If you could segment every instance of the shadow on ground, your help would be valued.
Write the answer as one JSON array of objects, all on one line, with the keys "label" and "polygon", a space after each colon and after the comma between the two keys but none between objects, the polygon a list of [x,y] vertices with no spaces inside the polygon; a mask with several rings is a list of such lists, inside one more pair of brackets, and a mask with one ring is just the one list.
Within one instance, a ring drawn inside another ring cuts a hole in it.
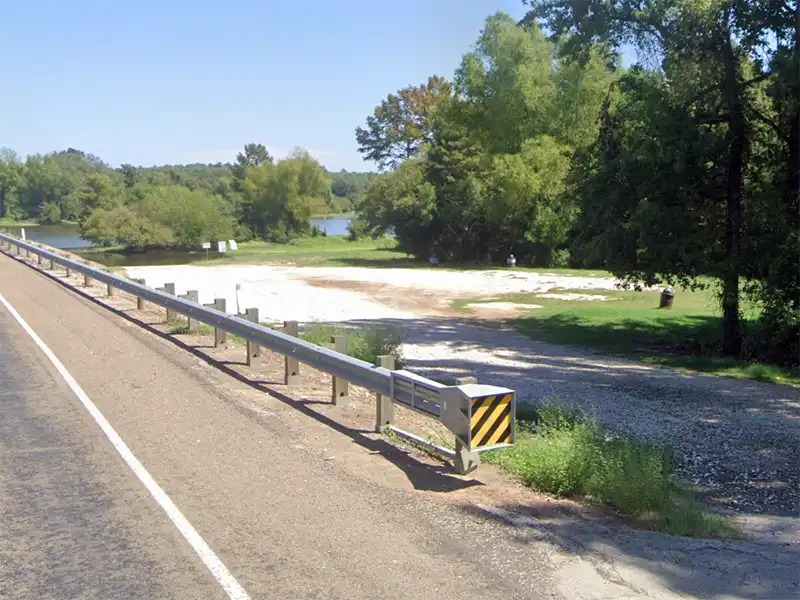
[{"label": "shadow on ground", "polygon": [[433,378],[456,374],[476,374],[481,382],[513,388],[523,402],[556,398],[581,408],[611,430],[657,440],[676,449],[683,473],[706,479],[697,491],[706,500],[722,508],[786,516],[800,516],[800,476],[795,465],[800,464],[800,446],[786,441],[800,439],[800,388],[675,371],[622,359],[611,359],[587,350],[533,341],[491,320],[449,318],[423,318],[412,320],[359,321],[342,324],[347,327],[390,327],[402,333],[408,343],[404,359],[408,369]]},{"label": "shadow on ground", "polygon": [[[207,352],[213,349],[213,345],[189,344],[170,333],[171,327],[162,322],[149,322],[138,317],[134,309],[123,309],[108,305],[106,296],[94,296],[83,289],[72,287],[58,274],[40,272],[44,275],[106,310],[179,347],[241,383],[268,395],[340,433],[370,452],[381,455],[405,474],[414,488],[421,491],[448,492],[484,485],[478,480],[461,478],[453,475],[452,466],[435,465],[417,460],[412,454],[378,437],[369,437],[372,431],[351,428],[337,421],[315,408],[315,405],[330,406],[328,402],[303,399],[297,400],[276,388],[284,387],[283,382],[252,379],[232,368],[245,363],[216,359]],[[246,408],[236,405],[245,415],[252,416]]]}]

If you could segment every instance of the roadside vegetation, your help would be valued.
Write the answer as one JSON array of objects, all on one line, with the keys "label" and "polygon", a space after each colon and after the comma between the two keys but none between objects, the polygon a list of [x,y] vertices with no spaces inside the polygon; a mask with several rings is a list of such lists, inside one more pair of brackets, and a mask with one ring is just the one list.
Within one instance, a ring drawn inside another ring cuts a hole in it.
[{"label": "roadside vegetation", "polygon": [[509,448],[490,451],[483,454],[485,460],[519,477],[526,486],[562,497],[575,498],[609,507],[636,526],[674,535],[703,538],[729,538],[738,536],[737,530],[722,517],[711,513],[685,488],[680,485],[675,477],[672,453],[666,448],[632,438],[611,436],[591,418],[556,401],[535,407],[527,404],[519,405],[517,415],[518,424],[517,443]]},{"label": "roadside vegetation", "polygon": [[521,333],[532,339],[559,344],[581,346],[672,368],[789,385],[800,385],[800,367],[760,362],[758,350],[769,342],[760,338],[769,334],[758,317],[757,307],[746,307],[742,321],[746,340],[753,341],[753,347],[744,346],[741,358],[721,356],[720,309],[712,291],[677,288],[673,310],[659,309],[659,293],[655,291],[552,290],[553,293],[601,296],[607,300],[573,300],[546,298],[538,294],[512,294],[490,299],[460,300],[454,303],[455,310],[480,314],[479,310],[467,307],[471,304],[502,301],[541,306],[508,321]]},{"label": "roadside vegetation", "polygon": [[311,326],[308,331],[301,332],[300,337],[306,341],[319,345],[328,345],[334,336],[345,335],[347,339],[347,355],[372,364],[376,364],[379,357],[391,355],[395,357],[397,369],[401,367],[402,359],[401,347],[403,343],[403,337],[396,329],[385,327],[347,328],[326,324],[318,323]]}]

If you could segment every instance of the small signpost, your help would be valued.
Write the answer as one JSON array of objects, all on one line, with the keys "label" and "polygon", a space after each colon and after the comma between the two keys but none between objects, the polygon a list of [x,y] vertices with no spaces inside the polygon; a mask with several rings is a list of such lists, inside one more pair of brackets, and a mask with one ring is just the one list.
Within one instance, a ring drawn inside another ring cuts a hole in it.
[{"label": "small signpost", "polygon": [[202,247],[206,252],[206,256],[207,262],[209,259],[209,251],[211,247],[211,243],[209,242],[204,242],[202,243]]}]

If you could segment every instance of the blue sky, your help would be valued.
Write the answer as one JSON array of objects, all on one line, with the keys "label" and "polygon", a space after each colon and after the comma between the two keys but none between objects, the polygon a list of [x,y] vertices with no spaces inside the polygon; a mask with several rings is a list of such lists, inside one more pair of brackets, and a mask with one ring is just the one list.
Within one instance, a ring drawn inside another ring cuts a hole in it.
[{"label": "blue sky", "polygon": [[138,165],[230,161],[246,142],[262,142],[278,157],[296,146],[305,147],[330,169],[367,170],[358,153],[353,131],[389,92],[425,81],[431,73],[451,77],[461,58],[477,38],[486,16],[500,9],[519,19],[525,12],[521,0],[230,0],[226,1],[148,0],[126,3],[109,0],[0,0],[0,80],[1,84],[0,143],[24,155],[74,147],[97,155],[114,166],[124,163]]}]

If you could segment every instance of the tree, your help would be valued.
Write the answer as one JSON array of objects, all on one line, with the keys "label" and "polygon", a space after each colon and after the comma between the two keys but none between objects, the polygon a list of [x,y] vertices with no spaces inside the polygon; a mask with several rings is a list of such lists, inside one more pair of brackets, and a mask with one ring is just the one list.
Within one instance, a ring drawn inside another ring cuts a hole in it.
[{"label": "tree", "polygon": [[[724,245],[724,271],[722,275],[723,353],[738,356],[743,348],[740,318],[740,286],[743,268],[742,245],[745,177],[751,152],[747,111],[749,89],[768,77],[754,60],[754,39],[739,35],[746,27],[746,3],[726,2],[695,4],[669,0],[665,2],[622,0],[589,0],[577,5],[570,0],[526,0],[532,9],[527,21],[539,19],[563,44],[564,51],[573,56],[583,56],[597,44],[609,44],[618,49],[625,42],[659,57],[663,74],[677,92],[672,101],[682,101],[683,111],[691,116],[695,128],[724,128],[725,149],[722,155],[714,157],[715,165],[724,164],[724,186],[718,190],[725,198],[724,235],[718,241]],[[650,265],[649,274],[675,270],[675,266],[667,262]],[[698,262],[680,274],[693,276],[701,265],[703,252],[698,252]]]},{"label": "tree", "polygon": [[231,168],[235,179],[241,181],[245,178],[245,173],[248,168],[257,168],[263,163],[272,163],[273,159],[269,154],[265,146],[259,143],[249,143],[245,145],[244,153],[237,153],[236,162]]},{"label": "tree", "polygon": [[321,165],[304,150],[296,150],[287,158],[274,165],[269,161],[260,163],[258,167],[247,168],[242,186],[242,207],[243,221],[255,234],[280,240],[309,231],[310,225],[309,221],[312,215],[325,209],[330,203],[330,181]]},{"label": "tree", "polygon": [[432,141],[433,129],[437,113],[440,107],[452,97],[453,85],[440,76],[431,76],[426,83],[401,89],[395,94],[389,94],[366,120],[366,128],[358,127],[356,131],[356,139],[359,145],[359,151],[365,159],[375,162],[381,170],[396,167],[401,161],[415,156],[424,144]]},{"label": "tree", "polygon": [[23,164],[13,150],[6,148],[0,148],[0,218],[13,217],[18,217],[20,209],[18,195],[24,180]]}]

